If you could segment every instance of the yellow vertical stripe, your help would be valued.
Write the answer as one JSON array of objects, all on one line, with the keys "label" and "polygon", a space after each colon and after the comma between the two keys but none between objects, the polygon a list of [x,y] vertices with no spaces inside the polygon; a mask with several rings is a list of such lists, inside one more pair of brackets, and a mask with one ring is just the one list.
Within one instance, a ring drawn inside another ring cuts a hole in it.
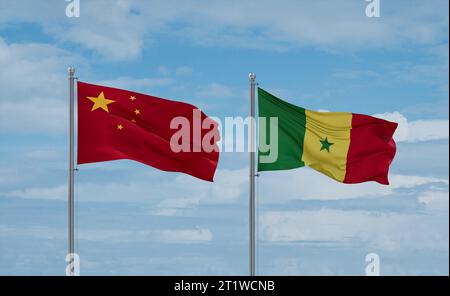
[{"label": "yellow vertical stripe", "polygon": [[[306,163],[305,164],[322,173],[340,182],[344,180],[346,172],[346,165],[347,155],[350,143],[350,133],[352,121],[352,114],[341,112],[318,112],[306,110],[306,131],[305,133],[302,160]],[[328,147],[329,151],[325,148]]]}]

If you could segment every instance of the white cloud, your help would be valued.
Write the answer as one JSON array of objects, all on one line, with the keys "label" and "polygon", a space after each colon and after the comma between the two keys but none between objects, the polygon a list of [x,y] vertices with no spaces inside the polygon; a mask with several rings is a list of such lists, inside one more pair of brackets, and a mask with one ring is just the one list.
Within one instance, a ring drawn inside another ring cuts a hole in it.
[{"label": "white cloud", "polygon": [[59,133],[68,131],[68,104],[60,100],[42,99],[32,99],[25,101],[13,101],[0,101],[0,132],[7,133],[22,132],[26,133],[45,132],[55,132]]},{"label": "white cloud", "polygon": [[[384,83],[389,81],[404,82],[408,84],[423,84],[432,87],[436,90],[447,93],[448,91],[448,75],[449,69],[448,56],[448,43],[437,45],[429,48],[417,50],[425,56],[425,60],[418,60],[407,62],[394,62],[386,64],[379,64],[373,69],[338,69],[331,75],[333,78],[349,80],[356,80],[360,82],[357,85],[363,81],[370,81],[373,83]],[[447,49],[446,56],[442,51],[441,47]],[[436,106],[433,104],[434,113],[436,113]]]},{"label": "white cloud", "polygon": [[44,32],[61,42],[78,44],[97,53],[102,57],[117,60],[127,60],[139,57],[145,44],[144,39],[146,32],[153,31],[148,28],[156,29],[160,28],[157,23],[145,16],[137,15],[130,5],[130,1],[117,0],[81,1],[80,18],[67,18],[65,14],[65,6],[68,4],[63,2],[59,5],[49,2],[38,3],[34,1],[25,1],[3,0],[0,15],[0,23],[21,22],[36,23],[41,25]]},{"label": "white cloud", "polygon": [[4,1],[4,8],[0,14],[0,23],[19,22],[36,22],[42,25],[45,32],[55,37],[60,41],[79,44],[107,58],[119,60],[125,60],[139,57],[145,45],[152,43],[154,38],[161,36],[177,37],[198,45],[253,48],[258,49],[283,50],[308,46],[323,48],[327,50],[378,48],[408,44],[430,44],[444,40],[448,28],[447,1],[399,1],[383,3],[383,12],[382,21],[367,18],[364,14],[366,3],[359,1],[331,2],[327,1],[287,1],[275,2],[267,0],[241,1],[211,1],[204,3],[171,0],[159,1],[125,1],[121,0],[109,1],[103,0],[82,2],[81,17],[75,20],[66,17],[62,6],[38,3],[34,1]]},{"label": "white cloud", "polygon": [[396,111],[392,113],[388,112],[381,114],[376,114],[372,116],[398,123],[399,125],[394,135],[394,140],[397,142],[417,142],[434,140],[449,139],[449,120],[424,120],[408,121],[408,119],[399,112]]},{"label": "white cloud", "polygon": [[441,191],[426,191],[420,195],[418,199],[420,203],[422,203],[429,209],[443,211],[448,211],[449,209],[449,192]]},{"label": "white cloud", "polygon": [[392,175],[390,181],[391,181],[391,185],[389,186],[392,190],[404,188],[411,188],[423,185],[432,184],[450,185],[449,184],[449,180],[444,178],[440,178],[423,176],[400,175],[399,175],[396,174]]},{"label": "white cloud", "polygon": [[80,65],[84,65],[84,60],[79,57],[52,45],[36,43],[7,43],[0,37],[0,68],[4,69],[0,73],[0,132],[62,132],[66,130],[68,121],[68,115],[67,66],[76,60]]},{"label": "white cloud", "polygon": [[262,213],[260,217],[260,235],[262,240],[273,243],[282,243],[320,241],[328,243],[354,245],[362,242],[374,250],[381,250],[394,251],[410,249],[417,249],[448,250],[448,238],[443,231],[446,227],[448,234],[448,223],[442,224],[448,217],[447,211],[447,217],[416,214],[390,213],[375,213],[367,211],[349,211],[326,209],[314,211],[270,211]]},{"label": "white cloud", "polygon": [[10,192],[5,193],[5,196],[22,198],[27,199],[34,199],[57,200],[67,200],[67,185],[58,185],[60,186],[48,187],[33,187],[20,190],[14,190]]},{"label": "white cloud", "polygon": [[[77,199],[81,202],[91,201],[98,202],[135,202],[153,204],[157,203],[153,212],[166,215],[172,213],[175,215],[184,210],[196,207],[201,203],[213,204],[217,203],[222,204],[232,203],[238,200],[246,189],[246,185],[248,181],[246,177],[247,173],[246,169],[233,170],[217,169],[214,183],[207,182],[185,175],[178,175],[174,178],[169,178],[162,180],[155,175],[153,181],[159,185],[149,192],[148,185],[152,176],[148,175],[139,181],[132,181],[124,183],[104,183],[76,182],[76,186],[75,191]],[[7,192],[1,192],[4,196],[28,199],[45,199],[66,201],[67,197],[67,184],[47,187],[31,187],[23,189],[18,189]]]},{"label": "white cloud", "polygon": [[189,211],[195,208],[199,205],[200,201],[200,197],[191,197],[189,198],[176,198],[164,199],[156,205],[156,206],[151,212],[151,214],[161,216],[189,216]]},{"label": "white cloud", "polygon": [[0,225],[0,237],[6,238],[15,237],[28,237],[26,238],[34,237],[50,239],[67,239],[67,233],[65,229],[59,228],[53,228],[41,226],[34,226],[23,228],[12,227],[5,225]]},{"label": "white cloud", "polygon": [[[199,45],[215,45],[233,47],[244,47],[279,50],[311,45],[326,48],[365,48],[390,46],[405,42],[430,43],[440,38],[446,29],[446,14],[432,10],[437,5],[445,5],[445,1],[429,3],[417,2],[413,5],[399,2],[384,4],[384,20],[380,22],[375,22],[365,16],[364,12],[366,3],[355,1],[338,2],[320,1],[309,2],[301,1],[274,2],[268,1],[247,1],[210,2],[199,7],[195,4],[186,2],[177,6],[179,13],[174,15],[167,23],[175,19],[181,21],[186,25],[180,31],[179,37],[189,38]],[[167,1],[159,8],[168,10],[175,2]],[[146,14],[151,11],[150,7],[141,7]],[[433,16],[434,21],[429,20]],[[208,26],[203,25],[208,22]]]},{"label": "white cloud", "polygon": [[[186,228],[182,229],[168,229],[146,230],[103,229],[81,229],[77,230],[76,238],[81,241],[90,241],[114,243],[123,242],[132,242],[155,241],[165,243],[202,243],[212,241],[213,237],[213,233],[207,228],[201,228],[197,227],[193,229]],[[67,239],[67,234],[66,229],[53,227],[34,226],[25,228],[20,228],[0,225],[0,237],[4,238],[19,237],[31,237],[51,239]]]},{"label": "white cloud", "polygon": [[208,85],[199,90],[196,94],[198,97],[205,98],[219,98],[228,97],[232,95],[232,90],[230,87],[217,83],[212,83]]},{"label": "white cloud", "polygon": [[34,160],[52,160],[60,158],[61,154],[59,151],[52,149],[37,149],[35,150],[29,150],[24,152],[23,156],[26,158]]},{"label": "white cloud", "polygon": [[0,66],[3,70],[0,73],[0,87],[1,101],[8,100],[13,102],[27,100],[32,98],[39,99],[50,98],[56,100],[62,100],[67,98],[67,66],[76,61],[80,65],[84,65],[84,60],[78,56],[53,45],[42,43],[7,43],[0,37]]},{"label": "white cloud", "polygon": [[109,242],[132,242],[155,241],[165,243],[197,243],[208,242],[213,239],[213,234],[208,228],[195,228],[193,229],[169,229],[147,230],[135,230],[113,229],[99,229],[78,231],[77,237],[81,240]]},{"label": "white cloud", "polygon": [[414,142],[436,140],[445,139],[449,139],[449,120],[416,120],[418,121],[413,121],[409,123],[408,127],[409,133],[408,142]]},{"label": "white cloud", "polygon": [[[130,1],[114,0],[116,1],[84,1],[81,5],[81,17],[76,21],[69,23],[65,20],[58,20],[52,17],[41,21],[44,25],[46,31],[67,43],[78,43],[108,59],[117,60],[128,60],[136,58],[140,56],[145,43],[144,38],[147,31],[153,31],[148,29],[157,24],[150,19],[145,19],[145,16],[138,15],[133,12]],[[56,23],[65,29],[52,28]]]},{"label": "white cloud", "polygon": [[[392,195],[397,189],[408,188],[412,188],[423,185],[437,185],[448,186],[449,182],[448,179],[428,177],[401,175],[390,175],[390,186],[383,185],[373,182],[369,182],[357,184],[342,184],[307,167],[294,170],[270,172],[261,172],[259,179],[260,188],[259,191],[260,197],[264,202],[275,203],[282,203],[288,200],[331,200],[350,199],[364,197],[386,197]],[[284,183],[284,187],[279,185]]]},{"label": "white cloud", "polygon": [[[184,198],[174,198],[173,196],[180,196],[180,194],[175,194],[169,199],[165,199],[160,202],[152,213],[165,216],[169,216],[186,215],[187,210],[195,208],[200,204],[226,204],[235,202],[242,197],[243,192],[245,192],[248,181],[247,176],[247,169],[230,170],[224,169],[219,169],[216,173],[214,183],[209,183],[186,176],[180,176],[176,178],[175,183],[170,186],[172,187],[165,189],[169,192],[183,192]],[[183,188],[190,188],[190,193],[184,192]]]},{"label": "white cloud", "polygon": [[[242,199],[247,191],[248,179],[248,170],[246,168],[237,170],[229,170],[221,169],[217,171],[214,183],[205,182],[186,175],[179,175],[172,179],[161,179],[156,176],[150,176],[129,182],[119,183],[96,183],[76,182],[76,196],[78,201],[83,202],[89,201],[110,203],[121,202],[134,202],[150,206],[149,212],[154,215],[169,216],[184,216],[189,215],[202,204],[228,204],[235,203]],[[297,170],[270,172],[261,172],[258,182],[258,198],[264,203],[275,204],[282,204],[292,200],[335,200],[374,197],[391,197],[400,189],[414,189],[425,185],[429,188],[447,188],[449,183],[448,179],[442,178],[401,175],[394,175],[390,177],[391,185],[385,186],[373,182],[351,185],[339,183],[308,168],[302,168]],[[45,199],[67,201],[67,184],[57,186],[43,187],[30,187],[3,192],[2,196],[29,199]],[[147,188],[150,181],[158,184],[150,192]]]}]

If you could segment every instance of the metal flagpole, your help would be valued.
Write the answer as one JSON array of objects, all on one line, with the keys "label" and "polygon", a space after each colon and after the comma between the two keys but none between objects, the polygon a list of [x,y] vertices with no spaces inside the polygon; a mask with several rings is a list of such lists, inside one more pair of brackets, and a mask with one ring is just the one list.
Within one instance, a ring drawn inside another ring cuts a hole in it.
[{"label": "metal flagpole", "polygon": [[250,275],[253,276],[255,275],[255,215],[255,81],[256,75],[253,73],[249,73],[250,89],[250,154],[250,173],[249,175],[250,179],[249,198],[249,211],[250,209],[249,217],[250,221],[249,222],[250,227],[249,231],[250,235]]},{"label": "metal flagpole", "polygon": [[68,252],[70,260],[69,265],[70,266],[69,273],[71,276],[75,275],[74,266],[74,252],[75,254],[74,245],[74,168],[74,103],[74,80],[75,68],[69,66],[68,70],[70,106],[69,125],[69,165],[68,198]]}]

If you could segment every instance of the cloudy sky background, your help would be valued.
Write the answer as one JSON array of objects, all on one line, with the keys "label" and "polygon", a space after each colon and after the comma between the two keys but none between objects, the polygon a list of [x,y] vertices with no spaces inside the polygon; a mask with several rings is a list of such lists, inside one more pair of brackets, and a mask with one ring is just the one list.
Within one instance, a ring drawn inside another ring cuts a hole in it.
[{"label": "cloudy sky background", "polygon": [[[355,112],[374,115],[398,122],[400,126],[395,136],[399,147],[390,174],[391,186],[374,184],[342,185],[307,168],[281,172],[264,172],[258,179],[258,220],[257,273],[267,275],[364,274],[366,253],[379,253],[382,274],[391,275],[449,274],[449,114],[448,1],[381,0],[381,18],[365,17],[366,2],[362,0],[342,1],[169,1],[81,0],[81,18],[66,18],[64,0],[36,1],[0,0],[0,274],[64,274],[67,237],[68,65],[74,65],[81,81],[103,84],[188,102],[196,105],[212,116],[246,116],[248,112],[248,72],[255,71],[260,86],[292,103],[311,109]],[[76,249],[81,258],[81,274],[143,274],[147,275],[248,274],[248,156],[244,153],[222,153],[214,184],[185,175],[162,172],[131,161],[120,161],[80,166],[76,176]]]}]

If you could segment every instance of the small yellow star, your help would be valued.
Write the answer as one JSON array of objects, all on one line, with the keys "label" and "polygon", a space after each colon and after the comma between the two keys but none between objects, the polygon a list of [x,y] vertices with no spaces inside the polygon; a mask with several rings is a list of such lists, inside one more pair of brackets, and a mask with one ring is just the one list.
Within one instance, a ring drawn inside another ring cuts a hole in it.
[{"label": "small yellow star", "polygon": [[136,123],[136,120],[134,119],[132,119],[131,122]]},{"label": "small yellow star", "polygon": [[134,96],[130,96],[130,100],[132,101],[136,100],[136,97]]},{"label": "small yellow star", "polygon": [[118,130],[122,130],[124,128],[122,124],[118,124],[117,127]]},{"label": "small yellow star", "polygon": [[137,116],[138,115],[140,114],[140,110],[139,109],[135,109],[134,112]]},{"label": "small yellow star", "polygon": [[99,97],[86,97],[94,103],[93,107],[92,107],[91,111],[93,111],[99,108],[100,108],[109,113],[108,106],[108,105],[116,101],[112,100],[106,99],[103,92],[102,92],[97,96]]}]

